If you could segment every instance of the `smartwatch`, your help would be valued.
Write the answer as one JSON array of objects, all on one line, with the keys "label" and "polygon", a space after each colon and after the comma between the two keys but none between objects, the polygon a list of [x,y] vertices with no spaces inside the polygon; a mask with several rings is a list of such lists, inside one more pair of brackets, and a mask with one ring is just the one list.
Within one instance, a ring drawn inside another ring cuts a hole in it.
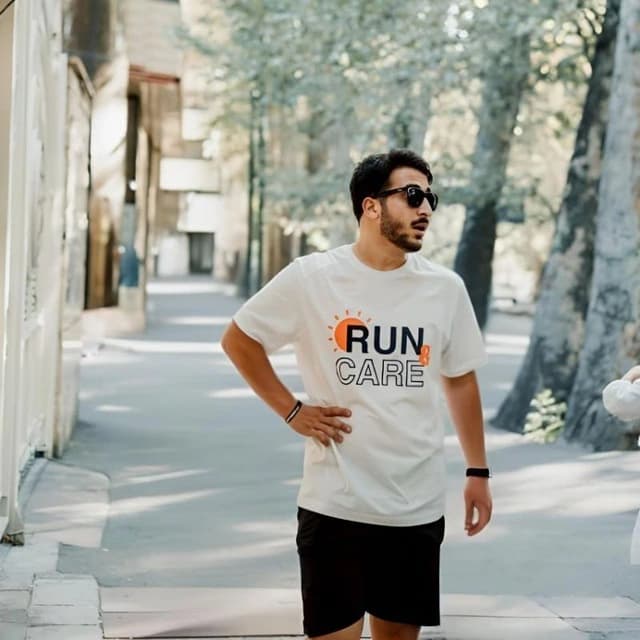
[{"label": "smartwatch", "polygon": [[472,477],[491,478],[492,476],[489,468],[466,468],[466,477]]}]

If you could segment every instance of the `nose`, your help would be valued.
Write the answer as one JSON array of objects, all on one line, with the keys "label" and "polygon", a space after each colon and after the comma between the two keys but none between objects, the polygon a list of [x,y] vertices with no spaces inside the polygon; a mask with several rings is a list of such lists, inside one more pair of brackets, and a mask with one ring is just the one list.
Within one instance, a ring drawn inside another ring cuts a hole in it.
[{"label": "nose", "polygon": [[421,216],[425,216],[430,219],[433,214],[433,211],[430,206],[428,202],[425,198],[420,206],[418,210],[418,214]]}]

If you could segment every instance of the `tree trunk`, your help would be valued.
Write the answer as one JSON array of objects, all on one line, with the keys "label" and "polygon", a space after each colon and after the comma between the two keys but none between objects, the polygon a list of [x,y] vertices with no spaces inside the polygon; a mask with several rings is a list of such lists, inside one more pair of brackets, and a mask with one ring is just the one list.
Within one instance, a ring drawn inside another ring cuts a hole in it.
[{"label": "tree trunk", "polygon": [[391,124],[389,135],[389,148],[409,148],[411,136],[410,132],[411,112],[409,99],[405,99],[402,103]]},{"label": "tree trunk", "polygon": [[256,156],[257,164],[257,187],[258,195],[256,228],[257,248],[257,266],[256,289],[260,289],[265,283],[263,282],[264,258],[264,218],[267,181],[266,173],[267,169],[267,159],[266,134],[265,130],[267,117],[266,114],[266,104],[263,93],[259,103]]},{"label": "tree trunk", "polygon": [[247,215],[247,245],[246,249],[244,271],[242,281],[242,295],[247,298],[251,296],[253,292],[252,280],[253,258],[254,220],[254,199],[256,170],[255,147],[255,141],[256,99],[251,92],[250,99],[250,112],[248,134],[248,173],[247,186],[248,190],[247,197],[248,208]]},{"label": "tree trunk", "polygon": [[601,390],[609,380],[620,376],[640,355],[639,325],[640,289],[640,145],[640,0],[621,0],[620,36],[617,40],[609,117],[599,195],[593,280],[586,322],[586,339],[580,356],[577,374],[570,398],[565,428],[565,438],[592,445],[596,450],[634,447],[629,431],[634,427],[640,430],[640,420],[630,427],[609,415],[604,408],[601,399]]},{"label": "tree trunk", "polygon": [[474,196],[466,211],[466,217],[454,264],[455,271],[461,275],[467,287],[480,326],[484,328],[487,318],[492,276],[492,268],[497,220],[496,208],[506,179],[506,170],[513,130],[530,67],[529,36],[525,35],[512,39],[510,48],[502,49],[492,60],[484,88],[471,174],[471,186]]},{"label": "tree trunk", "polygon": [[421,86],[417,95],[412,95],[411,83],[407,80],[399,83],[398,95],[405,95],[400,106],[394,117],[389,130],[388,141],[389,148],[410,148],[421,156],[424,152],[424,142],[430,113],[431,93]]},{"label": "tree trunk", "polygon": [[569,168],[565,192],[558,216],[552,250],[543,273],[540,298],[537,304],[529,348],[513,388],[504,401],[492,422],[498,428],[521,432],[533,397],[543,389],[550,389],[557,400],[566,402],[575,378],[580,348],[584,337],[584,327],[593,268],[593,247],[598,196],[598,187],[608,112],[611,81],[619,16],[620,0],[609,0],[603,31],[599,36],[592,62],[592,74],[576,138],[574,153]]},{"label": "tree trunk", "polygon": [[316,174],[323,170],[326,166],[327,160],[326,119],[323,109],[314,109],[309,118],[307,133],[308,136],[306,149],[305,166],[307,173],[311,176]]}]

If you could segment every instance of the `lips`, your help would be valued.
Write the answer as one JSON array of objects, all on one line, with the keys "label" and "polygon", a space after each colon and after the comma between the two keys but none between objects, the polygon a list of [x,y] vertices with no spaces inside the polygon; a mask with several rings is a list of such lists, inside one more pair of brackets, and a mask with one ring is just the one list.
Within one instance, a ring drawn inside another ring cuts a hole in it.
[{"label": "lips", "polygon": [[424,232],[426,231],[428,227],[428,223],[424,222],[426,223],[416,223],[412,224],[412,228],[416,229],[416,230]]}]

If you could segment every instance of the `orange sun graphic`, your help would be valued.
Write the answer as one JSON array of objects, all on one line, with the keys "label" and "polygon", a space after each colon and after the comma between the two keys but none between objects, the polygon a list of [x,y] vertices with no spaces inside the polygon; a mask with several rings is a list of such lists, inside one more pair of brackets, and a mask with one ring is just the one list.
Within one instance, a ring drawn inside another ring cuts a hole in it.
[{"label": "orange sun graphic", "polygon": [[333,333],[333,335],[327,339],[335,344],[334,353],[339,350],[346,351],[347,341],[347,330],[348,326],[365,326],[372,321],[370,317],[365,322],[362,318],[362,311],[357,311],[357,317],[351,316],[348,308],[345,312],[345,317],[341,319],[338,315],[335,315],[336,325],[334,326],[329,325],[328,327]]}]

